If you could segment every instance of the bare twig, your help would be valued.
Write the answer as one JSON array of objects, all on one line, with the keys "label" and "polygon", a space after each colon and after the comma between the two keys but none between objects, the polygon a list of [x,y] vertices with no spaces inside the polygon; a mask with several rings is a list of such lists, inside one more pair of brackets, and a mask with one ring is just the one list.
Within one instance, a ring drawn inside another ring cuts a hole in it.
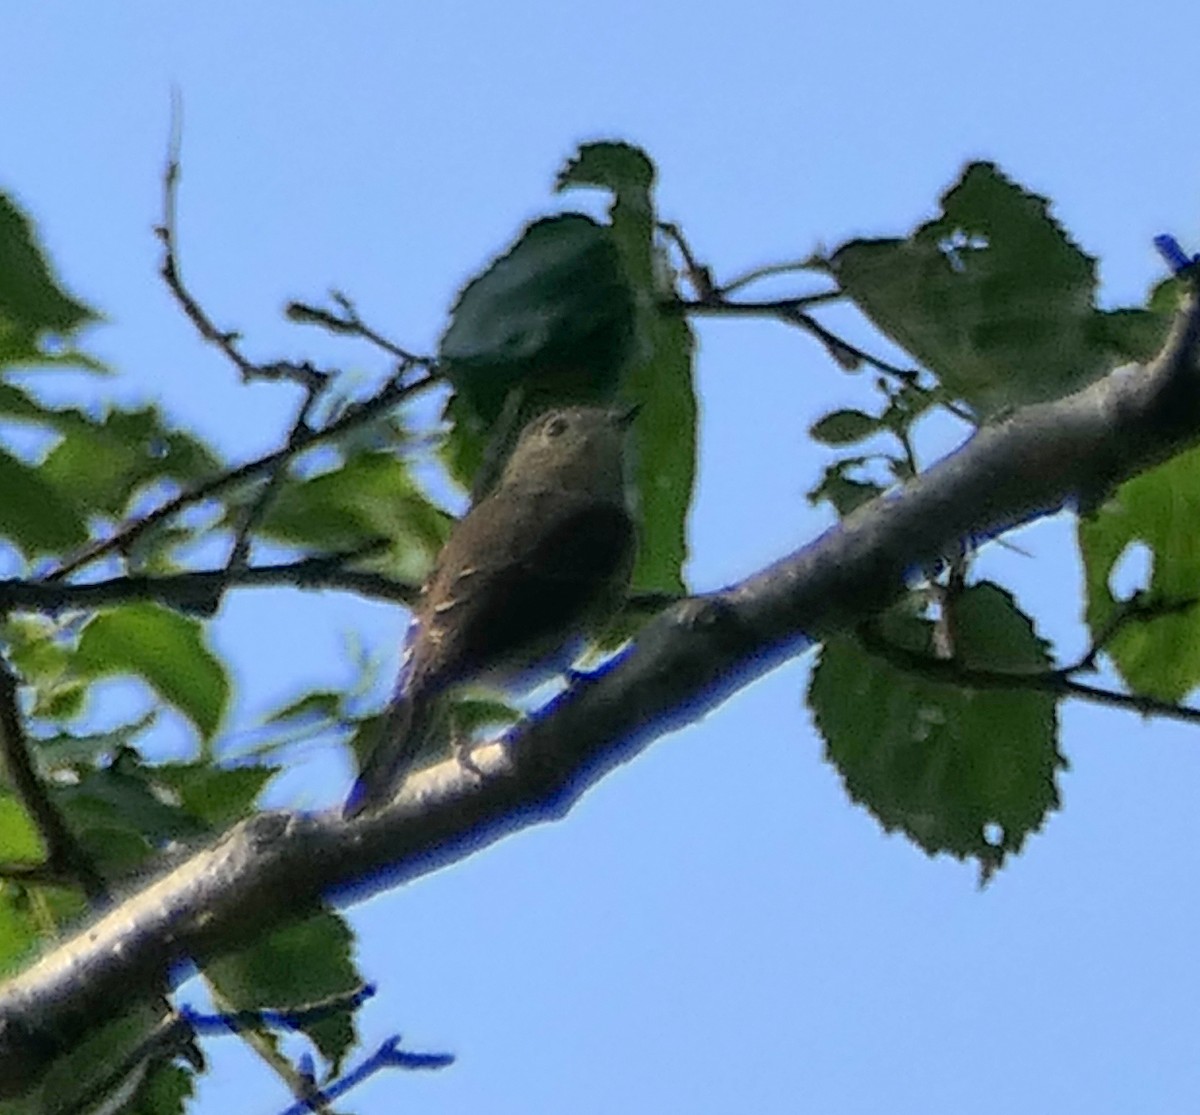
[{"label": "bare twig", "polygon": [[358,336],[370,342],[397,359],[405,370],[414,367],[432,368],[435,362],[432,358],[415,354],[387,338],[371,327],[362,319],[352,301],[344,293],[333,291],[331,297],[341,311],[341,316],[316,306],[294,301],[288,304],[285,312],[290,320],[322,326],[332,332],[344,335]]},{"label": "bare twig", "polygon": [[[252,542],[252,534],[262,522],[287,477],[289,458],[269,471],[266,481],[253,501],[245,510],[237,528],[227,565],[227,572],[233,575],[246,567]],[[310,430],[309,419],[323,391],[323,384],[311,384],[306,388],[305,395],[285,442],[288,447],[294,446],[301,437]]]},{"label": "bare twig", "polygon": [[[712,298],[692,300],[668,299],[661,304],[665,310],[686,314],[717,316],[773,317],[803,330],[816,337],[841,367],[869,366],[900,381],[907,386],[920,390],[918,369],[891,363],[846,340],[815,319],[806,309],[844,297],[840,292],[822,292],[814,295],[785,299],[746,301],[729,301],[719,294]],[[939,397],[936,401],[949,412],[972,425],[978,425],[978,417],[951,399]]]},{"label": "bare twig", "polygon": [[12,787],[31,816],[46,847],[47,857],[45,868],[49,875],[68,877],[80,885],[93,906],[103,904],[109,896],[107,885],[91,859],[69,829],[59,811],[55,808],[34,769],[17,702],[17,679],[8,665],[0,659],[0,747]]},{"label": "bare twig", "polygon": [[183,282],[178,258],[176,224],[177,196],[180,176],[181,118],[177,106],[173,106],[168,155],[163,174],[163,222],[154,230],[163,246],[163,256],[160,273],[172,295],[200,335],[218,348],[239,371],[245,382],[255,379],[289,380],[297,383],[310,392],[319,392],[330,377],[327,373],[319,370],[306,362],[301,364],[285,361],[257,364],[247,359],[238,348],[239,335],[235,332],[219,330]]},{"label": "bare twig", "polygon": [[[806,259],[790,261],[753,268],[720,285],[718,290],[721,295],[727,296],[742,288],[767,278],[814,269],[811,257]],[[818,297],[825,301],[835,301],[845,297],[844,292],[835,290]]]},{"label": "bare twig", "polygon": [[680,227],[673,222],[658,222],[659,231],[676,245],[684,262],[684,273],[700,300],[705,301],[718,297],[718,291],[711,269],[698,261]]}]

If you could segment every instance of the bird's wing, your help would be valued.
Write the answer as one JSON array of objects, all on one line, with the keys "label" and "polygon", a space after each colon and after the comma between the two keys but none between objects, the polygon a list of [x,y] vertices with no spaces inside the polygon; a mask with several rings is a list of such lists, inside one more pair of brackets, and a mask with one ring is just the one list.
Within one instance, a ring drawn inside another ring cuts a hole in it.
[{"label": "bird's wing", "polygon": [[462,520],[440,558],[416,615],[410,683],[419,689],[426,678],[439,678],[444,684],[488,670],[512,657],[549,655],[576,636],[594,608],[622,589],[629,576],[635,531],[627,510],[618,504],[601,503],[560,491],[495,492]]}]

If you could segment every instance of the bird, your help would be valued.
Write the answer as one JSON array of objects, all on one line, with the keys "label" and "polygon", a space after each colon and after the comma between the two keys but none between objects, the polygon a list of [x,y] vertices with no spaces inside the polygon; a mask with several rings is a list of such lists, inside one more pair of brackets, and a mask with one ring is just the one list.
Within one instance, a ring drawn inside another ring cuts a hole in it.
[{"label": "bird", "polygon": [[455,524],[414,604],[398,682],[379,737],[342,809],[346,820],[381,807],[391,800],[440,718],[449,694],[466,684],[480,683],[522,692],[568,668],[586,644],[588,633],[616,611],[627,590],[636,552],[636,530],[626,478],[626,441],[638,407],[571,406],[546,410],[524,425],[494,487]]}]

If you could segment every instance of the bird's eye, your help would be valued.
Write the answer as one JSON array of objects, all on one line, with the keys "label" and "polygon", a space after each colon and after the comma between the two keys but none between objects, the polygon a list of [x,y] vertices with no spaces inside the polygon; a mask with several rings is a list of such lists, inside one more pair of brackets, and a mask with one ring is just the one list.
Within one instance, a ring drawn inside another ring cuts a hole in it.
[{"label": "bird's eye", "polygon": [[553,438],[558,437],[568,429],[568,423],[567,419],[561,416],[556,416],[547,422],[545,430],[547,436]]}]

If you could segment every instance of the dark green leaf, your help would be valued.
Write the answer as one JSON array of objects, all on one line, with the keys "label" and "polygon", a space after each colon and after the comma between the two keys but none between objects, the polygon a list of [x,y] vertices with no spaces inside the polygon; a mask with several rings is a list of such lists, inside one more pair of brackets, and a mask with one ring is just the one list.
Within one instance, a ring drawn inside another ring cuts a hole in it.
[{"label": "dark green leaf", "polygon": [[152,777],[157,784],[167,787],[178,797],[181,808],[208,827],[211,832],[220,832],[252,811],[252,807],[262,789],[279,768],[272,766],[250,765],[222,768],[204,762],[163,764],[152,768]]},{"label": "dark green leaf", "polygon": [[[122,750],[108,766],[84,772],[78,784],[54,786],[55,797],[72,821],[72,825],[81,836],[87,831],[124,832],[141,838],[151,847],[158,848],[169,841],[204,836],[205,830],[200,821],[169,801],[161,791],[156,768],[143,764],[135,752]],[[95,840],[98,847],[104,842]]]},{"label": "dark green leaf", "polygon": [[863,440],[879,432],[881,425],[880,419],[855,409],[843,409],[829,413],[815,423],[810,430],[810,434],[814,440],[829,445],[846,445]]},{"label": "dark green leaf", "polygon": [[97,317],[94,312],[65,293],[52,274],[30,221],[5,194],[0,194],[0,366],[19,360],[29,360],[43,348],[42,341],[48,334],[66,338]]},{"label": "dark green leaf", "polygon": [[134,411],[114,410],[98,421],[74,411],[47,412],[44,417],[64,434],[63,439],[51,452],[40,470],[46,481],[90,513],[123,514],[131,495],[152,480],[167,479],[185,483],[209,477],[219,472],[220,462],[206,446],[190,435],[170,429],[156,407],[147,407]]},{"label": "dark green leaf", "polygon": [[827,468],[821,482],[808,493],[809,502],[814,505],[823,500],[828,500],[841,518],[847,516],[858,507],[878,495],[884,490],[882,486],[870,481],[859,480],[847,475],[847,470],[860,467],[864,463],[862,458],[838,461]]},{"label": "dark green leaf", "polygon": [[[114,1021],[94,1026],[53,1062],[39,1089],[36,1100],[21,1111],[60,1115],[107,1110],[93,1106],[82,1107],[80,1101],[88,1092],[110,1076],[115,1066],[124,1063],[136,1049],[141,1048],[162,1016],[161,1000],[139,1004],[133,997],[140,988],[130,987],[127,1013]],[[128,1102],[120,1106],[121,1115],[171,1115],[178,1107],[150,1108]],[[177,1095],[178,1087],[159,1092],[158,1085],[152,1090],[138,1093],[148,1099]],[[146,993],[148,1001],[153,995],[152,989]]]},{"label": "dark green leaf", "polygon": [[536,221],[524,230],[514,245],[461,291],[440,346],[439,359],[445,364],[448,376],[473,413],[489,425],[497,418],[512,388],[520,384],[527,390],[553,399],[598,400],[614,397],[621,369],[630,355],[634,326],[633,296],[611,231],[581,214],[567,214]]},{"label": "dark green leaf", "polygon": [[[855,639],[835,636],[824,645],[810,684],[809,701],[829,759],[838,769],[852,798],[866,805],[888,831],[900,829],[929,854],[944,852],[978,860],[985,877],[1019,849],[1059,803],[1056,775],[1067,764],[1057,750],[1056,698],[1034,690],[972,690],[932,680],[866,653]],[[957,656],[966,667],[1028,672],[1050,667],[1045,646],[1007,592],[985,583],[968,589],[954,604]],[[889,614],[883,626],[889,642],[929,657],[933,652],[932,624],[897,610]]]},{"label": "dark green leaf", "polygon": [[942,214],[904,239],[856,240],[841,246],[829,262],[833,275],[873,322],[935,373],[951,393],[986,414],[1014,405],[1062,396],[1101,375],[1144,341],[1132,338],[1132,323],[1103,318],[1093,305],[1096,284],[1095,261],[1083,253],[1049,215],[1047,200],[1013,184],[990,163],[973,163],[942,199]]},{"label": "dark green leaf", "polygon": [[[299,922],[276,930],[241,951],[218,959],[206,967],[205,975],[223,999],[235,1010],[296,1009],[354,993],[363,984],[352,960],[353,936],[341,917],[331,912],[322,912]],[[342,1060],[355,1041],[353,1018],[349,1012],[336,1012],[303,1028],[336,1072]]]},{"label": "dark green leaf", "polygon": [[411,480],[407,465],[392,453],[375,451],[359,453],[334,470],[307,480],[288,482],[275,499],[260,529],[263,534],[305,548],[328,552],[352,548],[382,537],[393,541],[391,548],[369,562],[402,580],[420,581],[447,536],[451,518],[430,503]]},{"label": "dark green leaf", "polygon": [[621,396],[642,406],[633,432],[634,474],[641,514],[638,558],[631,583],[636,592],[683,593],[682,569],[687,557],[686,523],[695,483],[697,411],[693,375],[694,336],[685,317],[663,311],[659,302],[669,292],[664,279],[665,261],[655,246],[656,218],[652,194],[655,167],[642,150],[624,143],[602,142],[584,145],[559,175],[558,189],[599,186],[612,190],[611,228],[636,300],[636,340],[630,365],[622,378]]},{"label": "dark green leaf", "polygon": [[40,763],[51,768],[82,763],[91,765],[101,756],[114,753],[126,748],[130,748],[137,738],[156,723],[158,716],[157,710],[152,710],[137,720],[104,732],[84,735],[61,733],[51,736],[36,738],[36,748]]},{"label": "dark green leaf", "polygon": [[73,663],[75,671],[86,679],[129,673],[144,679],[162,698],[176,707],[194,724],[205,740],[213,737],[228,706],[230,685],[223,663],[206,645],[201,624],[155,604],[139,603],[101,612],[84,627]]},{"label": "dark green leaf", "polygon": [[341,715],[344,696],[340,691],[314,690],[291,702],[265,717],[265,723],[278,723],[291,720],[333,720]]},{"label": "dark green leaf", "polygon": [[[1087,596],[1086,619],[1095,638],[1105,633],[1124,602],[1114,596],[1109,583],[1114,568],[1128,547],[1139,542],[1149,548],[1153,556],[1151,578],[1144,597],[1166,604],[1196,600],[1200,593],[1200,451],[1194,449],[1124,483],[1098,511],[1078,522],[1078,538],[1084,565]],[[1106,644],[1106,650],[1126,683],[1135,691],[1175,702],[1200,685],[1200,607],[1127,624]]]},{"label": "dark green leaf", "polygon": [[41,469],[34,468],[0,450],[0,517],[0,535],[9,538],[26,554],[32,556],[57,552],[80,545],[88,536],[86,524],[75,504],[50,482]]},{"label": "dark green leaf", "polygon": [[194,1074],[192,1070],[179,1064],[155,1063],[149,1070],[130,1105],[124,1110],[123,1115],[182,1115],[188,1108],[187,1101],[193,1097],[195,1090]]}]

